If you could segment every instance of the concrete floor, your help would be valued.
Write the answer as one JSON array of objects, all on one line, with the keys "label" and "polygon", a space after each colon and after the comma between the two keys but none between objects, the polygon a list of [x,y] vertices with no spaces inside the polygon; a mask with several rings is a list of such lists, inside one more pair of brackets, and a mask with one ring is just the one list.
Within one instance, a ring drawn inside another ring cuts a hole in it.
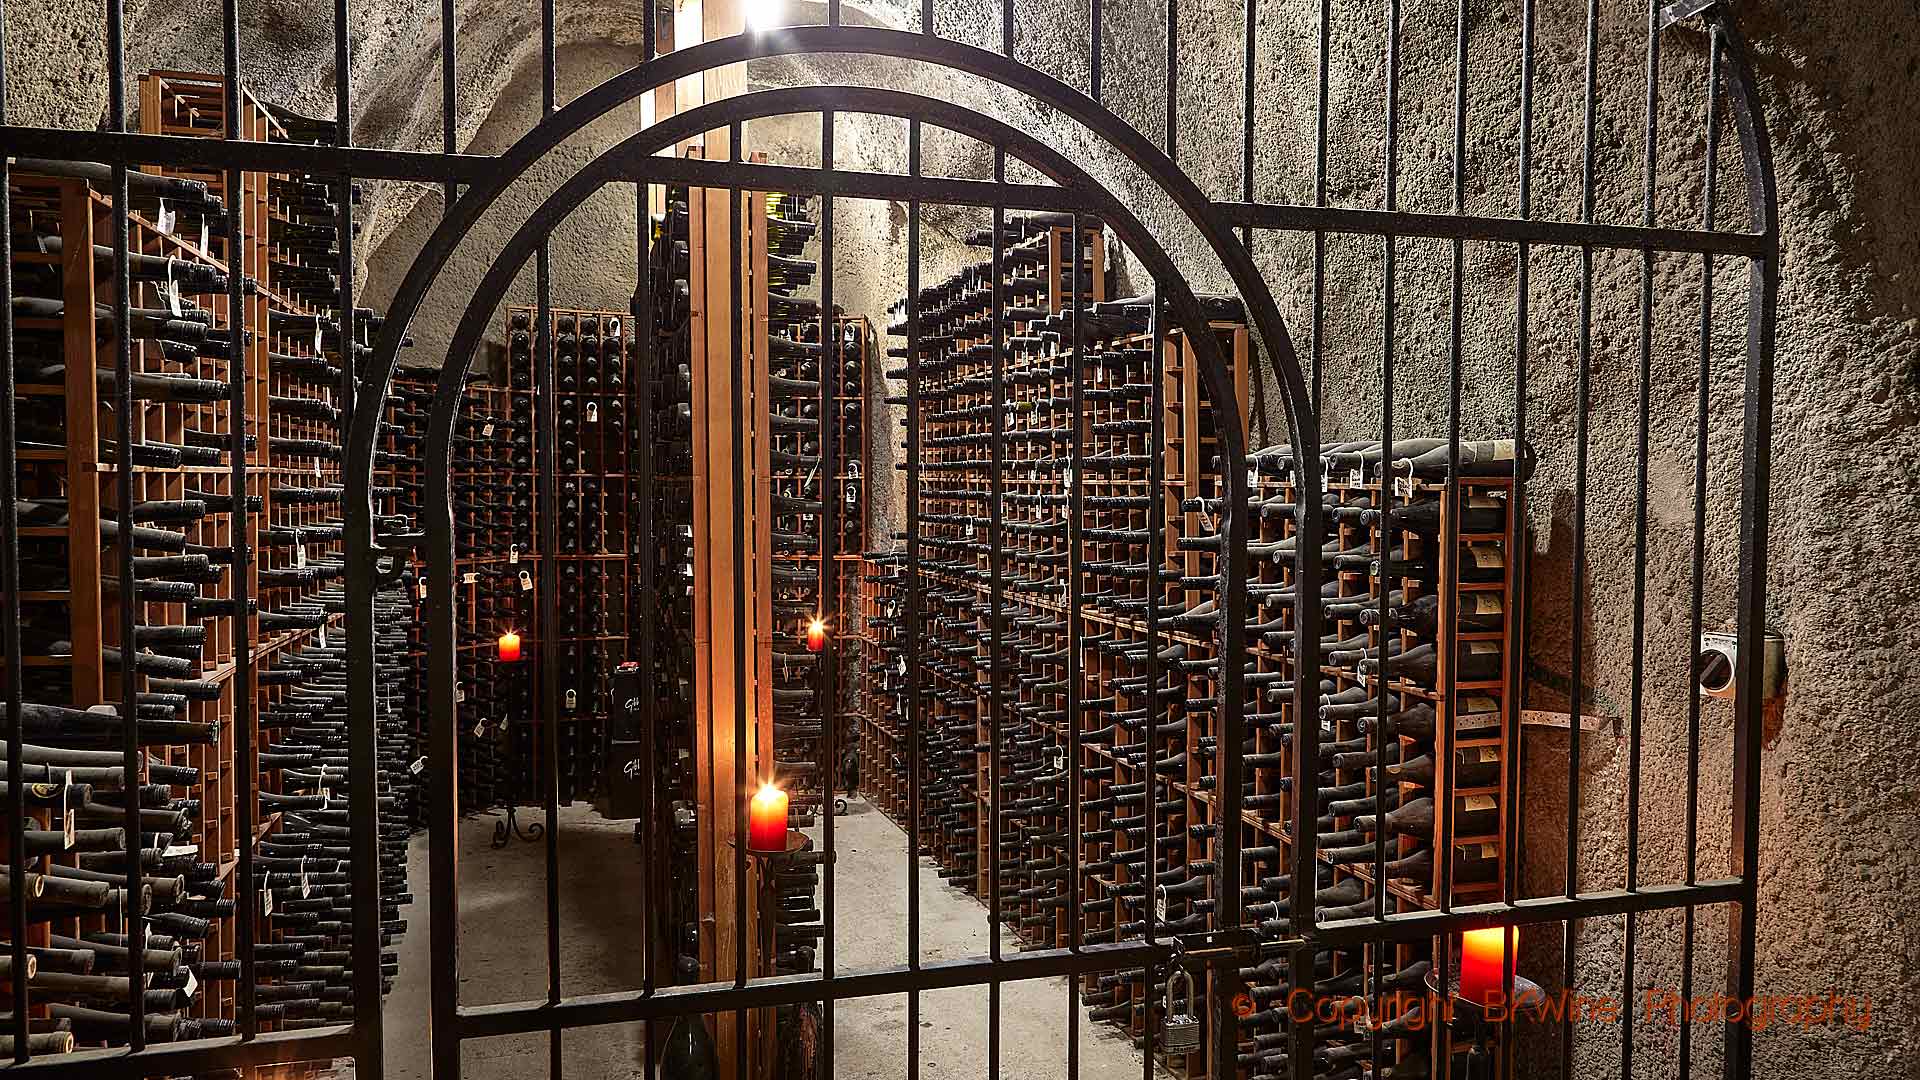
[{"label": "concrete floor", "polygon": [[[495,817],[461,822],[461,994],[465,1004],[541,999],[545,994],[544,844],[515,841],[502,850],[491,847]],[[639,869],[629,823],[602,822],[583,804],[560,811],[562,991],[568,996],[635,988],[640,966],[627,928],[638,917]],[[906,960],[908,890],[904,834],[889,820],[857,798],[836,822],[837,974],[897,966]],[[424,1080],[428,1075],[428,978],[433,962],[427,924],[427,845],[423,834],[409,848],[415,905],[405,911],[411,929],[399,947],[401,973],[385,1008],[387,1075],[392,1080]],[[1007,1080],[1066,1080],[1066,982],[1052,978],[1005,985],[1001,997],[1001,1076]],[[987,1076],[988,989],[981,987],[927,993],[921,998],[919,1019],[921,1076],[965,1080]],[[902,996],[842,1001],[836,1011],[834,1058],[838,1080],[904,1079],[908,1001]],[[924,859],[918,868],[924,962],[984,955],[989,941],[983,905],[942,881]],[[562,1042],[564,1080],[645,1080],[636,1025],[569,1031]],[[464,1055],[466,1080],[534,1080],[545,1077],[548,1049],[544,1035],[469,1042]],[[1102,1080],[1139,1077],[1139,1053],[1112,1026],[1089,1021],[1079,1018],[1081,1077]],[[542,817],[533,810],[522,818],[523,826]],[[1010,954],[1017,948],[1009,934],[1002,947]]]}]

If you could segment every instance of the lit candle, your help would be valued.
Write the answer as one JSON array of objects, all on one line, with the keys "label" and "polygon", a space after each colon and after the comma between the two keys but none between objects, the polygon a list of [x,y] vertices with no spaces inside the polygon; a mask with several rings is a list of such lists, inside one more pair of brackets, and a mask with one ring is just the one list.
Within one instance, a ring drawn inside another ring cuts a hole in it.
[{"label": "lit candle", "polygon": [[814,653],[818,653],[823,651],[826,641],[827,630],[826,625],[817,615],[809,621],[805,631],[805,640],[808,651]]},{"label": "lit candle", "polygon": [[521,657],[521,637],[515,632],[510,630],[501,634],[498,640],[498,655],[500,660],[509,662],[518,661]]},{"label": "lit candle", "polygon": [[789,795],[785,791],[770,783],[764,783],[750,802],[749,849],[756,853],[784,853],[787,845]]},{"label": "lit candle", "polygon": [[1504,991],[1505,974],[1511,964],[1507,948],[1509,933],[1517,938],[1517,928],[1495,927],[1464,932],[1462,936],[1459,995],[1464,1000],[1482,1005],[1495,1001]]}]

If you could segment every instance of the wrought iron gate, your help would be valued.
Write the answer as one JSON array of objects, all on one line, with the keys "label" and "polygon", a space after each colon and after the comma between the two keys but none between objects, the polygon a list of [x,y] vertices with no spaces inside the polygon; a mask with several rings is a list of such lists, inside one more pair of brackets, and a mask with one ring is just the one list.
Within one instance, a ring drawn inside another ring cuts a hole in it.
[{"label": "wrought iron gate", "polygon": [[[1179,964],[1228,973],[1245,962],[1281,956],[1310,980],[1318,948],[1443,937],[1478,928],[1558,923],[1570,938],[1577,920],[1684,910],[1690,959],[1695,909],[1728,906],[1728,992],[1752,996],[1771,366],[1778,246],[1770,150],[1740,37],[1723,7],[1694,1],[1649,13],[1649,70],[1658,71],[1660,37],[1685,20],[1705,20],[1711,48],[1706,217],[1700,229],[1654,227],[1651,201],[1640,225],[1595,221],[1592,119],[1596,10],[1588,8],[1586,165],[1580,221],[1534,219],[1527,210],[1534,4],[1523,2],[1521,215],[1489,218],[1463,212],[1464,77],[1455,102],[1452,213],[1402,212],[1391,194],[1381,210],[1332,206],[1327,197],[1328,7],[1321,7],[1315,200],[1303,205],[1255,201],[1255,4],[1246,4],[1240,199],[1211,200],[1180,166],[1171,104],[1161,147],[1103,105],[1101,7],[1093,5],[1086,92],[1012,59],[1017,19],[1006,0],[998,53],[935,35],[931,0],[920,7],[925,34],[847,25],[829,0],[826,25],[747,33],[655,56],[651,19],[641,65],[562,106],[556,98],[554,0],[542,0],[545,119],[498,158],[459,155],[454,144],[455,0],[442,0],[444,141],[439,154],[353,147],[351,79],[341,77],[336,98],[339,148],[127,135],[120,3],[106,8],[113,103],[106,133],[2,128],[11,155],[111,162],[122,193],[128,167],[164,165],[313,174],[445,184],[449,210],[402,284],[364,375],[362,394],[390,383],[408,324],[476,222],[568,136],[663,84],[755,58],[845,53],[909,60],[979,78],[1073,120],[1139,171],[1195,232],[1243,302],[1276,383],[1303,487],[1293,514],[1301,537],[1293,567],[1301,598],[1292,611],[1305,669],[1313,669],[1321,615],[1320,368],[1325,246],[1329,235],[1382,238],[1391,297],[1395,243],[1404,237],[1450,241],[1453,254],[1449,442],[1460,444],[1462,249],[1466,243],[1514,245],[1520,253],[1513,438],[1527,438],[1526,252],[1535,246],[1578,250],[1588,299],[1595,251],[1697,254],[1710,283],[1716,259],[1744,261],[1749,282],[1739,500],[1738,661],[1733,727],[1731,868],[1719,878],[1688,872],[1684,881],[1583,892],[1570,854],[1565,894],[1320,923],[1308,897],[1289,912],[1290,935],[1263,941],[1242,927],[1240,833],[1222,829],[1214,929],[1200,935],[1157,932],[1150,914],[1143,940],[999,955],[935,964],[913,960],[897,968],[841,974],[832,965],[835,912],[827,905],[824,973],[686,986],[664,985],[648,941],[644,985],[626,993],[565,997],[553,962],[544,999],[490,1006],[459,1001],[456,860],[457,796],[451,783],[434,783],[431,828],[432,1035],[436,1078],[458,1078],[462,1043],[502,1035],[548,1032],[558,1078],[562,1030],[818,1002],[827,1020],[824,1068],[830,1077],[833,1002],[905,993],[916,1016],[923,993],[984,984],[995,997],[1005,982]],[[1123,200],[1054,147],[1005,123],[931,96],[852,86],[816,86],[727,97],[638,132],[569,177],[519,228],[472,291],[440,379],[430,445],[423,555],[428,564],[433,776],[451,779],[460,717],[454,666],[454,526],[448,470],[457,397],[489,316],[526,262],[536,260],[543,308],[551,305],[545,244],[556,224],[605,185],[684,185],[732,193],[778,190],[836,198],[896,199],[909,206],[908,297],[919,294],[921,208],[938,204],[989,208],[997,225],[1010,212],[1033,210],[1097,216],[1141,260],[1165,305],[1155,329],[1187,328],[1216,409],[1222,492],[1229,507],[1247,502],[1249,436],[1231,405],[1237,396],[1196,299],[1161,239]],[[21,1038],[17,1070],[50,1075],[139,1077],[283,1061],[351,1056],[363,1077],[383,1076],[378,879],[355,880],[356,1021],[338,1029],[259,1034],[248,1004],[237,1037],[115,1051],[29,1061]],[[355,413],[346,459],[352,759],[359,776],[374,774],[373,594],[400,552],[376,546],[369,493],[379,415]],[[1246,514],[1226,514],[1219,817],[1241,819],[1241,736],[1246,732]],[[1312,236],[1310,363],[1303,366],[1253,252],[1265,233]],[[912,167],[905,176],[837,169],[831,132],[836,112],[901,117],[909,122]],[[820,168],[767,165],[740,159],[742,126],[758,117],[819,114],[825,152]],[[922,125],[964,133],[992,148],[997,166],[991,182],[921,175]],[[1715,109],[1725,107],[1738,125],[1748,221],[1734,229],[1715,220]],[[1295,766],[1293,877],[1314,878],[1317,771]],[[355,867],[376,867],[377,791],[353,787]],[[660,149],[716,129],[731,131],[727,161],[655,157]],[[908,510],[906,648],[914,649],[922,589],[916,569],[920,525]],[[1727,1078],[1750,1076],[1751,1030],[1729,1022],[1720,1063]],[[1297,1080],[1315,1075],[1313,1020],[1291,1026],[1288,1073]],[[1237,1030],[1226,995],[1212,997],[1215,1061],[1234,1062]],[[16,685],[8,700],[12,821],[20,821],[20,701]],[[340,275],[351,340],[353,205],[341,200]],[[1393,4],[1381,35],[1387,52],[1390,175],[1400,10]],[[1172,103],[1178,70],[1178,0],[1167,4],[1165,85]],[[1592,345],[1581,323],[1581,473],[1576,514],[1585,522],[1585,373]],[[548,957],[559,954],[553,830],[548,830]],[[239,81],[238,4],[225,4],[227,79]],[[1381,442],[1392,444],[1392,348],[1382,360]],[[335,0],[336,70],[349,71],[348,0]],[[10,584],[18,583],[18,529],[10,513],[4,554]],[[1303,678],[1292,691],[1296,716],[1313,714],[1317,691]],[[1644,588],[1646,477],[1642,461],[1637,569]],[[1315,759],[1318,730],[1301,723],[1296,762]],[[1528,677],[1518,656],[1502,675],[1516,703]],[[1037,171],[1048,183],[1008,182],[1009,158]],[[920,1075],[917,1024],[908,1023],[907,1075]],[[916,441],[906,458],[909,491],[921,484]],[[1642,342],[1640,441],[1645,448],[1647,378]],[[18,664],[17,613],[9,613],[8,660]],[[1069,731],[1082,725],[1077,690],[1069,690]],[[1466,6],[1460,6],[1458,60],[1466,65]],[[243,870],[239,901],[251,908],[255,885]],[[1071,634],[1082,616],[1076,588],[1067,617]],[[16,454],[9,438],[0,472],[12,477]],[[5,362],[12,369],[12,311],[7,311]],[[1148,657],[1155,655],[1155,612],[1148,607]],[[1562,1044],[1563,1076],[1572,1064],[1570,1026]],[[1511,865],[1503,896],[1523,896]],[[1579,738],[1570,745],[1577,808]],[[822,260],[824,295],[832,297],[831,260]],[[1632,744],[1638,752],[1638,655]],[[1151,1077],[1154,1031],[1148,1027],[1145,1075]],[[1064,1051],[1077,1075],[1077,1035]],[[826,872],[832,897],[831,814]],[[1083,555],[1070,544],[1070,580]],[[918,408],[910,363],[908,410]],[[24,990],[14,1008],[24,1034]],[[1702,570],[1695,562],[1695,622]],[[551,507],[539,519],[551,540]]]}]

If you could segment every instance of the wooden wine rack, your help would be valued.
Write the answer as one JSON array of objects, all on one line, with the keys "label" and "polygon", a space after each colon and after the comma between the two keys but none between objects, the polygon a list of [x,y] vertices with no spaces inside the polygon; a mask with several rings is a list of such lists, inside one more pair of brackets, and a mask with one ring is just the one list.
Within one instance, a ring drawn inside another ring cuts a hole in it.
[{"label": "wooden wine rack", "polygon": [[[873,575],[865,601],[871,645],[863,696],[862,787],[954,881],[1001,905],[995,915],[1035,948],[1068,947],[1075,937],[1087,945],[1142,937],[1150,912],[1160,935],[1211,929],[1217,876],[1182,869],[1213,864],[1222,830],[1237,829],[1249,923],[1286,936],[1287,918],[1259,905],[1288,898],[1279,877],[1291,869],[1294,755],[1295,714],[1291,603],[1263,606],[1261,598],[1291,589],[1293,514],[1262,511],[1291,504],[1298,493],[1280,447],[1257,452],[1250,564],[1243,815],[1236,823],[1219,820],[1215,783],[1225,756],[1216,704],[1220,658],[1212,608],[1222,573],[1220,444],[1194,346],[1177,326],[1147,331],[1152,299],[1105,304],[1097,230],[1080,245],[1095,275],[1087,288],[1080,415],[1071,413],[1073,327],[1058,316],[1071,233],[1055,220],[1013,223],[998,254],[1008,326],[1002,356],[1005,400],[999,546],[993,540],[991,321],[992,260],[920,294],[919,639],[921,817],[908,821],[904,702],[903,570]],[[1318,741],[1344,750],[1320,785],[1326,804],[1372,796],[1378,778],[1409,803],[1437,783],[1399,779],[1399,763],[1451,762],[1455,798],[1434,820],[1463,858],[1444,891],[1455,904],[1498,899],[1507,872],[1508,738],[1513,711],[1500,676],[1516,643],[1507,613],[1524,567],[1507,547],[1510,475],[1463,476],[1457,485],[1469,520],[1456,551],[1442,550],[1453,512],[1442,475],[1364,459],[1359,442],[1322,448],[1341,469],[1323,477],[1330,516],[1323,637],[1322,700],[1395,694],[1392,710],[1432,706],[1432,738],[1379,737],[1378,709],[1333,708]],[[1337,918],[1372,912],[1377,894],[1373,859],[1331,854],[1365,808],[1344,807],[1320,828],[1321,902]],[[1159,1023],[1163,988],[1134,970],[1084,980],[1093,1014],[1141,1036]],[[1249,991],[1255,1015],[1239,1037],[1276,1030],[1286,976],[1250,968],[1229,985],[1204,984],[1193,1012],[1211,1019],[1206,996]],[[1431,673],[1361,674],[1361,652],[1456,639],[1468,671],[1443,654]],[[1436,907],[1443,889],[1437,860],[1393,865],[1384,906],[1390,912]],[[1241,319],[1217,304],[1209,330],[1229,366],[1242,426],[1247,422],[1250,339]],[[1080,637],[1068,637],[1069,455],[1080,439]],[[1384,586],[1397,609],[1430,597],[1456,560],[1462,565],[1458,596],[1439,596],[1428,629],[1373,626]],[[1446,1076],[1450,1050],[1426,1036],[1387,1040],[1383,1067],[1428,1053]],[[1198,1052],[1165,1062],[1175,1073],[1229,1075],[1237,1066],[1213,1062],[1210,1032]],[[1395,947],[1384,970],[1414,973],[1446,942]],[[1148,593],[1157,599],[1157,693],[1147,684]],[[1068,656],[1079,650],[1079,729],[1067,729]],[[1160,340],[1161,445],[1151,443],[1154,341]],[[1364,950],[1336,955],[1326,987],[1374,961]],[[1162,562],[1148,570],[1154,499],[1160,500]],[[1004,622],[995,664],[990,619],[996,576]],[[1412,835],[1386,844],[1390,864],[1422,848]],[[1067,838],[1078,835],[1077,889],[1052,868],[1075,866]],[[1405,506],[1424,516],[1412,531],[1391,523]],[[1002,693],[997,734],[991,719],[995,669]],[[1081,813],[1065,805],[1076,772]],[[904,300],[889,333],[905,337]],[[1366,763],[1384,744],[1389,770]],[[1361,509],[1388,510],[1384,525]]]},{"label": "wooden wine rack", "polygon": [[[178,719],[192,736],[148,750],[152,764],[191,767],[198,777],[171,794],[197,804],[188,834],[175,834],[163,860],[192,879],[223,890],[226,902],[205,904],[208,927],[189,966],[208,972],[167,1016],[174,1036],[228,1034],[237,1014],[236,984],[206,967],[236,960],[238,919],[253,919],[257,942],[280,941],[289,917],[226,908],[239,895],[238,850],[272,843],[282,820],[259,796],[314,792],[309,778],[239,754],[238,701],[247,701],[253,755],[285,736],[260,718],[286,701],[286,686],[269,675],[337,642],[341,616],[326,609],[339,576],[340,541],[313,527],[337,515],[341,424],[330,395],[366,341],[344,342],[324,311],[307,305],[319,273],[282,245],[297,225],[280,204],[275,185],[288,179],[250,173],[231,191],[223,174],[166,174],[203,183],[210,200],[154,201],[139,194],[124,208],[85,175],[37,176],[14,170],[10,177],[14,235],[59,239],[58,255],[39,242],[16,245],[13,271],[29,296],[57,287],[60,315],[16,318],[17,337],[49,378],[18,382],[19,485],[23,496],[65,498],[66,517],[57,523],[32,518],[22,530],[22,559],[47,573],[20,598],[29,640],[19,677],[27,700],[84,707],[120,701],[121,676],[100,650],[135,651],[122,642],[117,547],[100,530],[117,519],[120,482],[127,481],[135,503],[193,500],[206,504],[205,516],[166,524],[219,570],[200,581],[195,598],[215,612],[192,612],[182,599],[157,594],[136,599],[135,624],[154,627],[205,625],[205,643],[183,654],[179,671],[141,674],[142,688],[186,694]],[[208,355],[166,357],[151,339],[131,338],[135,379],[156,375],[205,381],[191,397],[137,395],[131,424],[136,460],[120,463],[112,381],[114,331],[96,323],[95,310],[113,308],[121,285],[101,252],[124,216],[131,259],[158,258],[166,273],[136,272],[125,299],[131,309],[159,309],[173,319],[205,322]],[[183,137],[223,138],[226,86],[218,77],[154,71],[139,82],[142,130]],[[249,342],[239,355],[225,356],[232,316],[225,287],[211,285],[209,276],[244,275]],[[30,925],[29,944],[120,928],[115,915],[86,915]],[[275,620],[217,609],[236,595],[230,551],[241,544],[253,552],[246,592]],[[234,517],[228,453],[236,426],[247,441],[248,513]],[[243,93],[240,135],[249,140],[285,139],[270,110]],[[343,1006],[323,1004],[318,1013],[261,1016],[262,1031],[339,1023]],[[239,220],[247,244],[230,251],[224,227],[205,216],[214,201]],[[410,752],[395,720],[379,733],[384,764]],[[237,792],[252,772],[254,834],[241,837]],[[404,770],[383,765],[382,788],[405,801]],[[240,681],[238,619],[246,618],[250,683]],[[390,514],[399,489],[382,483],[374,491],[378,512]],[[389,902],[404,902],[404,858],[387,884]],[[227,380],[242,382],[245,412],[233,415]],[[286,544],[276,539],[299,525],[310,527],[306,543]],[[299,1067],[250,1068],[249,1075],[295,1075]],[[70,867],[86,861],[70,852],[49,858]],[[65,735],[28,739],[72,746]],[[65,654],[46,651],[54,639],[68,642]]]}]

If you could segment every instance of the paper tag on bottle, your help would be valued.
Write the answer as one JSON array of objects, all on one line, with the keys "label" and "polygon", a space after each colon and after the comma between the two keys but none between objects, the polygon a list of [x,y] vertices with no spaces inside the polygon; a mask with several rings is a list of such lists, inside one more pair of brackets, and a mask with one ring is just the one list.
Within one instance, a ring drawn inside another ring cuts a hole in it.
[{"label": "paper tag on bottle", "polygon": [[1471,594],[1471,613],[1485,615],[1501,614],[1503,610],[1503,601],[1500,594],[1491,592],[1479,592]]},{"label": "paper tag on bottle", "polygon": [[171,313],[175,318],[181,317],[182,312],[174,270],[176,259],[169,254],[166,261],[166,274],[165,291]]},{"label": "paper tag on bottle", "polygon": [[164,849],[162,855],[162,859],[173,859],[197,855],[199,851],[199,844],[187,844],[171,845]]},{"label": "paper tag on bottle", "polygon": [[517,544],[510,545],[508,556],[510,565],[518,565],[520,558],[520,552]]},{"label": "paper tag on bottle", "polygon": [[307,858],[304,854],[301,858],[298,872],[302,899],[311,897],[311,886],[307,868]]},{"label": "paper tag on bottle", "polygon": [[160,232],[170,235],[175,231],[176,215],[163,198],[159,200],[156,226]]},{"label": "paper tag on bottle", "polygon": [[1362,467],[1356,466],[1349,471],[1348,480],[1348,484],[1354,486],[1359,486],[1364,484],[1364,472]]},{"label": "paper tag on bottle", "polygon": [[1168,917],[1168,904],[1164,886],[1155,888],[1155,901],[1154,906],[1156,918],[1164,922]]},{"label": "paper tag on bottle", "polygon": [[320,768],[318,793],[321,798],[326,799],[330,799],[330,789],[328,783],[328,765],[322,764]]},{"label": "paper tag on bottle", "polygon": [[1466,811],[1481,811],[1492,810],[1497,807],[1497,801],[1493,796],[1484,794],[1465,797],[1462,805]]},{"label": "paper tag on bottle", "polygon": [[269,917],[275,913],[274,892],[273,888],[269,887],[261,890],[263,915]]},{"label": "paper tag on bottle", "polygon": [[198,246],[201,252],[206,253],[209,249],[209,227],[206,219],[203,215],[200,226],[199,238],[199,242]]},{"label": "paper tag on bottle", "polygon": [[473,738],[484,738],[487,724],[486,718],[481,718],[475,725],[472,731]]},{"label": "paper tag on bottle", "polygon": [[1491,763],[1500,761],[1499,748],[1491,746],[1477,748],[1475,760],[1481,763]]},{"label": "paper tag on bottle", "polygon": [[69,768],[66,772],[62,793],[61,811],[63,822],[63,850],[71,850],[75,844],[75,815],[70,805],[70,794],[72,787],[72,772]]},{"label": "paper tag on bottle", "polygon": [[494,426],[491,421],[483,425],[480,434],[480,438],[487,438],[491,437],[494,431]]},{"label": "paper tag on bottle", "polygon": [[308,559],[306,547],[304,543],[295,546],[294,556],[296,568],[306,568]]},{"label": "paper tag on bottle", "polygon": [[313,471],[316,481],[323,479],[322,466],[320,459],[315,458],[313,464]]},{"label": "paper tag on bottle", "polygon": [[199,983],[192,969],[188,968],[186,972],[186,980],[182,990],[185,997],[190,1000],[196,997]]},{"label": "paper tag on bottle", "polygon": [[463,703],[467,696],[463,686],[456,687],[454,697],[455,703]]},{"label": "paper tag on bottle", "polygon": [[586,413],[585,418],[587,423],[595,423],[599,419],[597,402],[589,401],[586,406]]},{"label": "paper tag on bottle", "polygon": [[526,570],[521,570],[518,575],[522,592],[532,591],[533,587],[533,582],[530,572]]},{"label": "paper tag on bottle", "polygon": [[1470,547],[1469,551],[1476,566],[1483,569],[1496,569],[1503,568],[1505,564],[1502,550],[1496,546],[1480,545]]},{"label": "paper tag on bottle", "polygon": [[423,755],[413,761],[408,767],[409,774],[419,776],[425,769],[427,760]]},{"label": "paper tag on bottle", "polygon": [[323,622],[318,629],[318,641],[319,647],[324,649],[329,647],[328,630],[327,625]]},{"label": "paper tag on bottle", "polygon": [[477,572],[473,571],[469,571],[462,574],[462,583],[470,585],[477,583]]},{"label": "paper tag on bottle", "polygon": [[316,316],[314,324],[314,332],[312,344],[312,349],[316,357],[323,353],[323,338],[320,319]]},{"label": "paper tag on bottle", "polygon": [[428,594],[428,581],[425,575],[422,575],[418,582],[418,597],[423,600],[427,598]]},{"label": "paper tag on bottle", "polygon": [[1501,643],[1493,641],[1475,641],[1466,643],[1469,655],[1498,655],[1501,650]]}]

